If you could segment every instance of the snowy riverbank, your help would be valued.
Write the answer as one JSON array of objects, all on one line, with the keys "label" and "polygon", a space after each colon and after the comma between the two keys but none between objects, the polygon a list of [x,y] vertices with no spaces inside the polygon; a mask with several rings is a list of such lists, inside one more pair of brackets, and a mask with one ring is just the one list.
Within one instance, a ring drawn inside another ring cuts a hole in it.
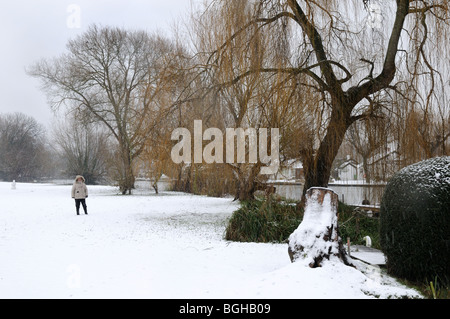
[{"label": "snowy riverbank", "polygon": [[70,186],[45,184],[17,184],[13,191],[10,183],[0,183],[0,298],[255,298],[394,298],[403,296],[420,297],[416,291],[406,288],[374,268],[359,263],[360,271],[331,261],[318,269],[311,269],[301,262],[291,264],[287,251],[287,244],[265,244],[229,242],[222,239],[227,219],[239,205],[228,198],[212,198],[167,192],[157,195],[151,192],[130,196],[117,195],[117,188],[105,186],[89,186],[88,215],[76,216],[74,204],[70,196]]}]

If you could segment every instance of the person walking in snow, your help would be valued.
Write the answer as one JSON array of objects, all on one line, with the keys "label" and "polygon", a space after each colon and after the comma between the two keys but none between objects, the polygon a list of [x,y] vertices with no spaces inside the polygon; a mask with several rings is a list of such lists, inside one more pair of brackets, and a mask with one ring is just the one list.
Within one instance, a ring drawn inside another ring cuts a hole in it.
[{"label": "person walking in snow", "polygon": [[77,215],[79,215],[80,203],[83,207],[83,209],[86,215],[88,214],[87,211],[86,198],[88,198],[88,191],[87,186],[86,186],[84,177],[80,175],[77,175],[71,191],[71,195],[75,200],[76,211]]}]

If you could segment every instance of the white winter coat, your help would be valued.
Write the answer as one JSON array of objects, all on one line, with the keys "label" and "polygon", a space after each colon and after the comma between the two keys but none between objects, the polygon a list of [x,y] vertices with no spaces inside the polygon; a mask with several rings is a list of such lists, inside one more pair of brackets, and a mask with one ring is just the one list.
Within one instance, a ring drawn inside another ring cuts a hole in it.
[{"label": "white winter coat", "polygon": [[[84,177],[82,176],[77,176],[74,183],[72,187],[71,194],[72,198],[79,199],[84,199],[88,197],[88,191],[86,186]],[[77,182],[78,178],[81,178],[82,180],[81,182]]]}]

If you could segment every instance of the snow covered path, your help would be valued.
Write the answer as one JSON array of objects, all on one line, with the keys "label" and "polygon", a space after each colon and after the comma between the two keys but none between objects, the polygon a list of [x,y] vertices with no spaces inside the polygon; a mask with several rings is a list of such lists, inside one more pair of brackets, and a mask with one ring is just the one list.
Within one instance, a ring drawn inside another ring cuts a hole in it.
[{"label": "snow covered path", "polygon": [[291,265],[286,244],[265,244],[228,242],[223,240],[226,220],[238,206],[229,199],[213,198],[168,192],[160,195],[151,194],[127,196],[117,195],[116,188],[104,186],[89,186],[90,195],[87,201],[89,215],[76,216],[74,204],[70,196],[70,186],[61,186],[46,184],[17,184],[17,189],[12,191],[10,183],[0,183],[0,298],[259,298],[384,298],[404,296],[419,297],[417,292],[404,287],[372,268],[361,266],[364,272],[332,262],[319,269],[311,269],[299,262]]}]

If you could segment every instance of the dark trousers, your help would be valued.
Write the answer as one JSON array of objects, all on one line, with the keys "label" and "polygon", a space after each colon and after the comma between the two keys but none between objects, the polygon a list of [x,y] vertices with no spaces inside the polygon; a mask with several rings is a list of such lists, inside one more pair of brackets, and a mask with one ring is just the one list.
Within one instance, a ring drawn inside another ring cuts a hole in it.
[{"label": "dark trousers", "polygon": [[75,199],[75,202],[77,215],[79,215],[80,203],[83,207],[83,211],[84,209],[85,214],[87,214],[87,209],[86,200],[84,199]]}]

